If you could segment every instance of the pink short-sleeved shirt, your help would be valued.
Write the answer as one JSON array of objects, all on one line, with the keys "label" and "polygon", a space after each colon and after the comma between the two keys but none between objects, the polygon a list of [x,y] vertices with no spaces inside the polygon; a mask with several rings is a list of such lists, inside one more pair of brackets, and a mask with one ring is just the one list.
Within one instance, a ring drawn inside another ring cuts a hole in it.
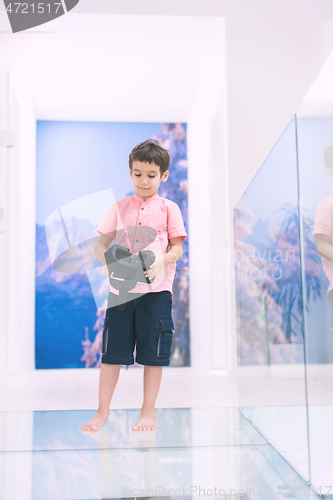
[{"label": "pink short-sleeved shirt", "polygon": [[[170,249],[169,240],[176,237],[181,237],[183,242],[187,237],[180,209],[176,203],[158,195],[152,197],[142,198],[135,194],[114,203],[106,214],[97,230],[98,233],[103,234],[115,239],[115,243],[128,248],[131,254],[136,255],[141,250],[146,249],[155,250],[162,253],[167,253]],[[151,284],[139,283],[128,293],[144,293],[168,290],[172,293],[172,288],[176,267],[176,261],[161,269],[156,275],[154,280]],[[110,292],[118,295],[119,291],[110,286]]]},{"label": "pink short-sleeved shirt", "polygon": [[[316,239],[316,235],[321,234],[326,235],[331,237],[330,244],[332,244],[333,226],[333,195],[330,195],[319,202],[317,206],[314,219],[314,224],[313,235]],[[325,257],[321,257],[324,271],[327,278],[329,279],[330,283],[327,293],[333,290],[333,261]]]}]

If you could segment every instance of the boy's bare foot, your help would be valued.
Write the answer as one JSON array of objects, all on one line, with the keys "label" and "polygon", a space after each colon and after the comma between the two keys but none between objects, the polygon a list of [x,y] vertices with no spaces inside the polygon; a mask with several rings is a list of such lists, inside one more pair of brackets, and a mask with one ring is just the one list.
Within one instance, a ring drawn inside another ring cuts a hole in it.
[{"label": "boy's bare foot", "polygon": [[132,430],[153,430],[157,428],[157,421],[155,415],[155,413],[141,413],[140,418],[137,423],[133,426],[132,425]]},{"label": "boy's bare foot", "polygon": [[94,417],[88,422],[81,426],[81,429],[87,431],[94,430],[92,431],[97,431],[101,429],[106,423],[108,419],[109,413],[110,415],[110,411],[109,409],[108,413],[103,413],[97,410],[97,411]]},{"label": "boy's bare foot", "polygon": [[[99,430],[97,431],[89,431],[81,430],[81,433],[85,436],[87,436],[93,439],[97,442],[101,449],[105,449],[105,447],[109,447],[110,441],[110,436],[107,429],[106,425]],[[144,434],[145,436],[148,434]]]}]

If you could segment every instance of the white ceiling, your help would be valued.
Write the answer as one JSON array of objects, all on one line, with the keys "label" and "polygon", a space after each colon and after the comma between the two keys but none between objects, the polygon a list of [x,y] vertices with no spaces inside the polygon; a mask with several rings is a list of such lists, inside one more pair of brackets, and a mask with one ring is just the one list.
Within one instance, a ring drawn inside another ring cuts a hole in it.
[{"label": "white ceiling", "polygon": [[[187,0],[157,4],[144,0],[138,12],[158,12],[163,15],[149,15],[109,14],[105,12],[136,11],[135,2],[129,0],[119,3],[112,0],[81,0],[72,12],[44,25],[13,35],[5,12],[0,12],[0,33],[8,33],[20,40],[25,56],[37,119],[124,121],[186,121],[191,109],[199,73],[205,58],[214,43],[217,29],[221,29],[220,17],[205,17],[202,3],[191,0],[191,6]],[[295,15],[330,18],[333,13],[333,2],[325,0],[309,0],[304,8],[299,9],[299,0],[276,2],[272,0],[236,0],[232,2],[224,0],[206,0],[204,11],[231,16],[236,13],[248,16],[272,15],[285,16]],[[308,91],[298,113],[311,114],[333,114],[333,53]],[[182,15],[164,15],[174,11]],[[194,15],[183,15],[188,11]]]},{"label": "white ceiling", "polygon": [[[186,121],[191,108],[197,81],[204,60],[214,41],[217,30],[221,25],[220,19],[211,17],[114,15],[110,14],[72,14],[61,17],[43,26],[14,35],[20,39],[26,61],[37,119],[56,120],[137,121]],[[5,14],[1,14],[1,30],[8,29]]]}]

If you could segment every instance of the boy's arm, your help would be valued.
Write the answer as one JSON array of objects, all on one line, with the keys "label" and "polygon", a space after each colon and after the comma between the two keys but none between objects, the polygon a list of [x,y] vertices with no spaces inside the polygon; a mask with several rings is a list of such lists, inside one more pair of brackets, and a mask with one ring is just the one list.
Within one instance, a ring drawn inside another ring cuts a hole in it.
[{"label": "boy's arm", "polygon": [[333,247],[331,243],[331,236],[330,236],[323,234],[317,234],[316,237],[316,241],[318,253],[323,257],[333,260]]},{"label": "boy's arm", "polygon": [[108,270],[105,259],[104,253],[107,251],[111,244],[113,240],[114,239],[106,235],[102,234],[99,239],[94,249],[95,256],[100,260],[104,268],[105,275],[106,274],[109,278]]},{"label": "boy's arm", "polygon": [[154,262],[146,272],[145,270],[145,276],[151,279],[156,276],[157,272],[165,266],[171,263],[175,262],[181,258],[183,253],[182,242],[182,237],[177,237],[169,239],[170,245],[170,249],[168,253],[163,254],[159,252],[155,252],[155,260]]},{"label": "boy's arm", "polygon": [[178,237],[172,238],[169,240],[170,244],[170,251],[165,254],[163,254],[164,266],[177,261],[182,257],[183,251],[182,241],[182,237]]}]

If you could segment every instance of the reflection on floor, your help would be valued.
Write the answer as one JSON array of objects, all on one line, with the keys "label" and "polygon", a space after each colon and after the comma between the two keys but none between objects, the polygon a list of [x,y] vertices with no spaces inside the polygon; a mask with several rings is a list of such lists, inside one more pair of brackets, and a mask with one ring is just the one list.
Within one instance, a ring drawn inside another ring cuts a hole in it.
[{"label": "reflection on floor", "polygon": [[131,427],[139,417],[139,409],[112,409],[106,426],[99,432],[83,432],[79,427],[93,416],[94,411],[78,410],[0,412],[0,498],[6,500],[87,499],[149,497],[178,497],[232,499],[262,498],[279,499],[283,496],[292,496],[296,490],[304,498],[314,498],[309,492],[307,486],[298,474],[235,407],[217,408],[161,408],[156,410],[158,429],[154,431],[132,431]]},{"label": "reflection on floor", "polygon": [[[318,493],[333,495],[333,405],[312,405],[307,407],[301,406],[293,406],[241,407],[242,412],[256,428],[260,430],[264,437],[272,443],[276,449],[301,475],[305,479],[310,482]],[[308,435],[307,422],[309,422],[309,437]]]}]

